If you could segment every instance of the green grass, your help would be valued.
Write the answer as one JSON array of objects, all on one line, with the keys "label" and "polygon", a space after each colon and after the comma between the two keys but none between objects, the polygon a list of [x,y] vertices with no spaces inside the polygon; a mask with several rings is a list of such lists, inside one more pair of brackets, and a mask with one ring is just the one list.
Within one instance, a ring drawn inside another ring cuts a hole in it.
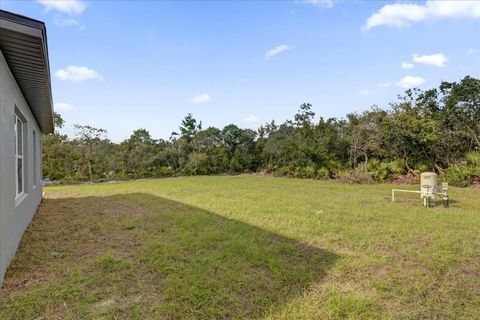
[{"label": "green grass", "polygon": [[480,193],[478,189],[451,189],[452,206],[424,209],[416,195],[402,195],[395,204],[390,202],[391,184],[351,185],[329,182],[246,176],[232,177],[195,177],[102,184],[51,187],[46,189],[46,198],[24,237],[16,257],[8,271],[0,296],[0,319],[361,319],[480,319]]}]

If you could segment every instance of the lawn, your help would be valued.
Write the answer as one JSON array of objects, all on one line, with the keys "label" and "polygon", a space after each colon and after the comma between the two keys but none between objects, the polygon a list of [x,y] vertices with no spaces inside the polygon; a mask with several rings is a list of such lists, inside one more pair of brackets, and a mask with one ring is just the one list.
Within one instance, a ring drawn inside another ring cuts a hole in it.
[{"label": "lawn", "polygon": [[351,185],[333,182],[245,176],[230,177],[195,177],[102,184],[46,187],[46,198],[25,235],[0,292],[0,319],[299,319],[480,319],[480,189],[451,189],[452,207],[422,208],[417,195],[403,195],[396,204],[390,202],[391,184]]}]

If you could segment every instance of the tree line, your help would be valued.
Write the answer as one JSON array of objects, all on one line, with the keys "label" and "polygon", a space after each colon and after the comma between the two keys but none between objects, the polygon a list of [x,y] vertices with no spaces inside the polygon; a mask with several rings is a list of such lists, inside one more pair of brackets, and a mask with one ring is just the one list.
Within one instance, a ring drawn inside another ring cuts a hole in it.
[{"label": "tree line", "polygon": [[376,106],[362,113],[352,113],[341,119],[320,117],[317,121],[310,103],[302,104],[293,118],[282,123],[270,122],[260,126],[257,130],[243,129],[234,124],[230,124],[221,129],[213,127],[203,128],[202,124],[189,113],[182,121],[177,132],[173,132],[168,140],[154,139],[146,129],[135,130],[129,138],[119,143],[109,141],[106,130],[84,125],[74,125],[75,136],[71,138],[59,132],[65,123],[59,114],[55,114],[55,133],[44,137],[43,150],[43,172],[45,177],[69,182],[105,179],[132,179],[179,175],[233,174],[261,172],[282,176],[312,178],[334,178],[354,182],[369,182],[408,177],[413,179],[422,171],[433,170],[443,175],[453,184],[465,185],[474,181],[480,176],[480,80],[466,75],[460,82],[442,82],[439,87],[427,90],[408,89],[386,108]]}]

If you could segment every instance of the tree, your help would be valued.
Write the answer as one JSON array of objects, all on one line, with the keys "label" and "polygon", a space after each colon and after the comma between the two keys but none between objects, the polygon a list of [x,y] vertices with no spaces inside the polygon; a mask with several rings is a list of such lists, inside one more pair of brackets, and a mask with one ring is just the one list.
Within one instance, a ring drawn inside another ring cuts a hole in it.
[{"label": "tree", "polygon": [[444,124],[448,126],[458,133],[460,140],[467,139],[469,149],[480,149],[480,80],[467,76],[459,83],[453,82],[442,82],[440,86],[440,90],[442,94],[443,109],[445,115]]},{"label": "tree", "polygon": [[76,139],[80,146],[83,151],[83,156],[85,160],[88,167],[88,176],[90,181],[94,180],[93,179],[92,163],[93,163],[98,153],[99,149],[95,150],[97,146],[101,145],[106,139],[107,131],[103,129],[99,129],[88,125],[81,125],[75,124],[74,127]]},{"label": "tree", "polygon": [[180,137],[184,139],[188,142],[192,142],[191,141],[194,137],[202,128],[202,124],[200,121],[197,125],[197,122],[193,115],[189,113],[182,121],[180,127],[179,126],[180,133]]},{"label": "tree", "polygon": [[121,158],[123,173],[129,176],[137,178],[151,176],[155,174],[156,166],[157,143],[146,129],[138,129],[133,132],[131,136],[120,144]]},{"label": "tree", "polygon": [[71,175],[71,170],[66,170],[67,166],[65,160],[71,156],[72,150],[64,148],[68,141],[68,136],[60,134],[60,129],[64,126],[64,121],[60,114],[55,112],[54,115],[54,133],[52,134],[43,136],[43,145],[42,155],[43,153],[42,169],[43,175],[51,178],[52,179],[63,179],[70,173]]},{"label": "tree", "polygon": [[227,155],[229,160],[229,169],[231,172],[254,171],[257,164],[255,142],[256,132],[250,129],[242,129],[233,124],[225,126],[222,132],[223,142],[225,146]]},{"label": "tree", "polygon": [[55,134],[45,136],[43,146],[43,168],[45,175],[53,179],[82,180],[108,177],[137,178],[168,174],[209,174],[249,172],[263,170],[305,176],[325,175],[327,170],[332,177],[338,169],[359,168],[371,171],[375,163],[385,169],[388,162],[396,162],[404,169],[434,169],[439,172],[458,163],[471,163],[465,160],[470,152],[480,150],[480,80],[467,76],[457,82],[442,82],[439,87],[427,90],[409,89],[387,108],[375,107],[360,114],[352,113],[341,119],[320,117],[316,123],[311,103],[302,103],[292,118],[281,123],[268,122],[260,126],[257,131],[241,128],[233,124],[225,126],[222,130],[212,127],[202,130],[202,124],[189,114],[182,120],[177,133],[173,132],[169,140],[155,140],[146,129],[135,130],[130,137],[119,143],[113,143],[107,139],[105,130],[86,126],[75,125],[75,139],[59,133],[65,122],[59,114],[54,114]]},{"label": "tree", "polygon": [[54,130],[57,135],[59,130],[59,129],[63,128],[65,120],[64,122],[64,120],[59,113],[55,112],[54,113],[54,120],[53,118],[54,126]]},{"label": "tree", "polygon": [[347,117],[349,124],[350,160],[353,166],[356,166],[359,157],[363,157],[364,165],[364,171],[367,172],[367,165],[370,158],[382,158],[382,130],[383,120],[386,116],[386,112],[375,107],[373,110],[364,112],[362,115],[350,114]]},{"label": "tree", "polygon": [[303,137],[309,137],[312,131],[313,126],[313,120],[315,116],[315,114],[311,109],[312,105],[309,103],[305,103],[301,105],[297,113],[294,117],[295,125],[298,128],[300,128],[301,133]]}]

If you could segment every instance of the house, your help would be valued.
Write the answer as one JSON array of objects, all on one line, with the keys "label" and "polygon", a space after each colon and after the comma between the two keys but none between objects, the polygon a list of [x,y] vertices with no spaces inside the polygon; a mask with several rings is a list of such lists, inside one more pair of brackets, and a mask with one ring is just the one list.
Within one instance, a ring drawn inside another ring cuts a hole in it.
[{"label": "house", "polygon": [[54,128],[52,100],[46,30],[44,23],[39,21],[0,10],[0,285],[8,266],[14,256],[24,232],[30,222],[42,199],[42,174],[41,157],[42,135],[52,133]]}]

